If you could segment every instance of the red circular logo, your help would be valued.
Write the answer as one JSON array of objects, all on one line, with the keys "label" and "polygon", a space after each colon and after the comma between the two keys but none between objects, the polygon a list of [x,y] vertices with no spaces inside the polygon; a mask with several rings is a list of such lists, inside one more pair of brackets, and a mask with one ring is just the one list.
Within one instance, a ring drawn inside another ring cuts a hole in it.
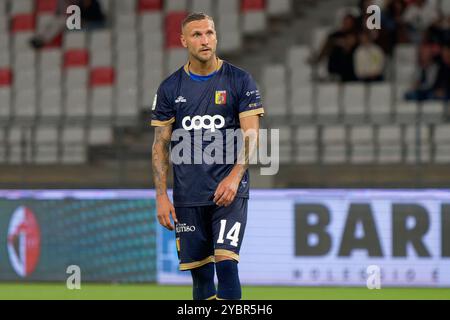
[{"label": "red circular logo", "polygon": [[8,240],[7,244],[10,262],[17,274],[22,277],[27,277],[34,271],[37,265],[40,253],[40,229],[34,214],[30,209],[22,206],[15,210],[11,218],[8,231]]}]

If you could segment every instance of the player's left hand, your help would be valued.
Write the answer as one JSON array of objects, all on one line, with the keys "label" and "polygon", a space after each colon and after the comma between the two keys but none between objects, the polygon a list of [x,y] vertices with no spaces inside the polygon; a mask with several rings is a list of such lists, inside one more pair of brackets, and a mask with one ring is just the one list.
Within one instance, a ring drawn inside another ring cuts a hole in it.
[{"label": "player's left hand", "polygon": [[235,175],[231,174],[224,179],[220,182],[215,192],[213,201],[219,206],[223,206],[227,207],[232,203],[236,195],[240,182]]}]

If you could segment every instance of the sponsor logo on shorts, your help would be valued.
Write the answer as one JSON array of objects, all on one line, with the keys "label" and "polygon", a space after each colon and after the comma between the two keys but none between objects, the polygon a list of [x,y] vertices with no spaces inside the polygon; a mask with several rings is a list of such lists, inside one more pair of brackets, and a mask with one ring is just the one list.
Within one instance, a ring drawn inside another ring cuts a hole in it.
[{"label": "sponsor logo on shorts", "polygon": [[186,224],[177,224],[176,227],[176,232],[179,233],[191,232],[195,232],[196,229],[195,226],[189,226]]}]

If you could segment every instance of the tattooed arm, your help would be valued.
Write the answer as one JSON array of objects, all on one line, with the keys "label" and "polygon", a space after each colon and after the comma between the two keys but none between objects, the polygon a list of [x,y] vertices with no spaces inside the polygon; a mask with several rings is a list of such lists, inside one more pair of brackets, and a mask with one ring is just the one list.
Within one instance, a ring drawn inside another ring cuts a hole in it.
[{"label": "tattooed arm", "polygon": [[241,180],[249,166],[250,161],[256,154],[258,146],[259,118],[260,118],[259,114],[254,116],[245,117],[240,119],[240,123],[243,137],[243,147],[240,151],[237,162],[230,173],[225,179],[221,181],[216,190],[214,197],[214,202],[220,206],[229,206],[233,201],[236,195]]},{"label": "tattooed arm", "polygon": [[172,126],[159,127],[155,127],[155,135],[152,150],[152,165],[154,181],[156,193],[157,217],[161,225],[170,230],[174,230],[174,227],[171,222],[170,217],[171,215],[176,224],[177,222],[176,213],[173,204],[171,203],[167,194],[167,179],[169,168],[169,145],[171,140]]}]

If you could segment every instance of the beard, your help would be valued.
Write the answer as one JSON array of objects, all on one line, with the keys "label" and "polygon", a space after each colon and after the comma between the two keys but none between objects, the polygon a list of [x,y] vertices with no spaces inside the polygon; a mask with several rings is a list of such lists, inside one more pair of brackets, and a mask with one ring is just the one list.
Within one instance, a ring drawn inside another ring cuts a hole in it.
[{"label": "beard", "polygon": [[207,51],[208,54],[205,54],[201,52],[191,53],[192,57],[193,57],[197,60],[202,63],[206,63],[214,59],[215,55],[215,51],[211,49],[211,51]]}]

